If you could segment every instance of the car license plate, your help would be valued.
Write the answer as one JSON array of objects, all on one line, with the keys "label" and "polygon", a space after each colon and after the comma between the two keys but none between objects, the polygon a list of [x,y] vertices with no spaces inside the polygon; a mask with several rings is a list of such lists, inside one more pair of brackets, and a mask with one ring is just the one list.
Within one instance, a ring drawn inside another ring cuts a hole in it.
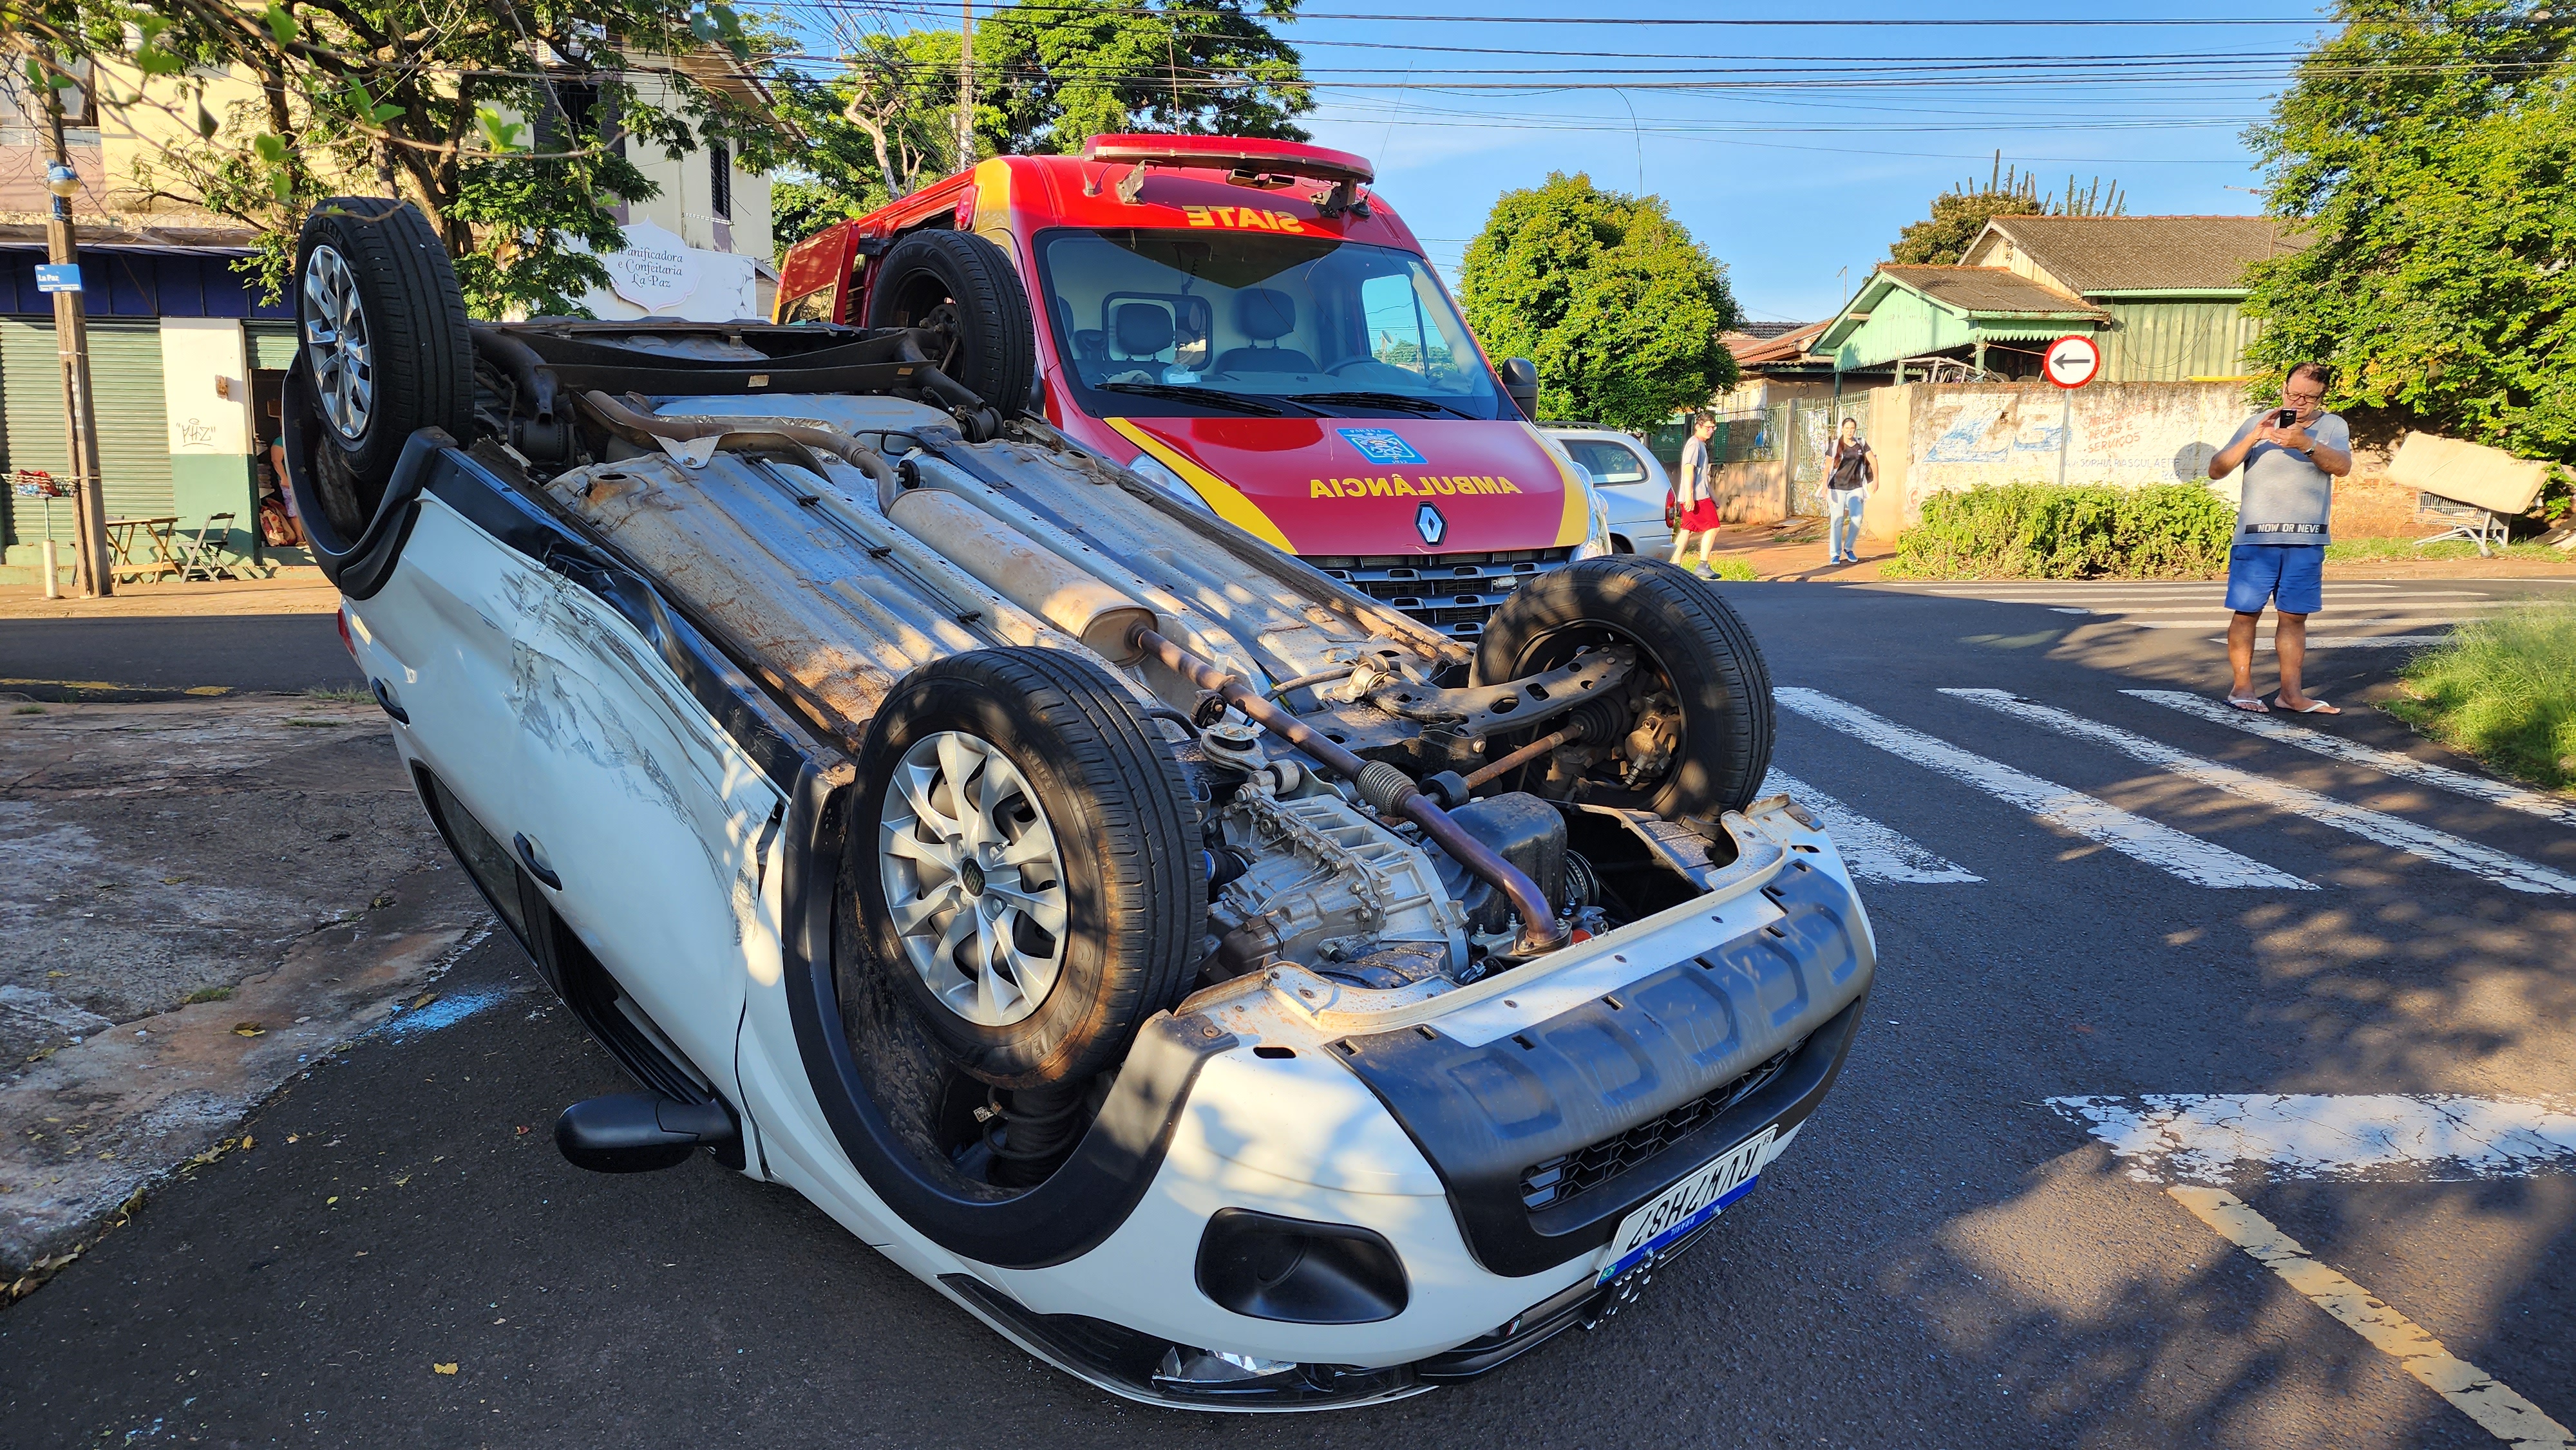
[{"label": "car license plate", "polygon": [[1754,1187],[1778,1130],[1775,1123],[1693,1173],[1627,1217],[1612,1244],[1608,1264],[1598,1273],[1597,1282],[1606,1282],[1676,1242],[1739,1200]]}]

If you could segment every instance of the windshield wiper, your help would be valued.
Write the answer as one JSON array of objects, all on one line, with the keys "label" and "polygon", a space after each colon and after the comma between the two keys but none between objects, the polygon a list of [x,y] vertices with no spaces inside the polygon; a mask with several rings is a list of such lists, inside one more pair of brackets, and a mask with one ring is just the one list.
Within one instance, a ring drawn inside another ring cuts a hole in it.
[{"label": "windshield wiper", "polygon": [[1109,382],[1096,385],[1102,390],[1165,398],[1233,409],[1246,413],[1267,416],[1284,416],[1283,410],[1267,403],[1216,389],[1177,384],[1155,383]]},{"label": "windshield wiper", "polygon": [[1417,413],[1444,412],[1460,417],[1473,419],[1477,415],[1430,398],[1386,392],[1364,391],[1294,394],[1294,400],[1304,404],[1316,403],[1387,408]]}]

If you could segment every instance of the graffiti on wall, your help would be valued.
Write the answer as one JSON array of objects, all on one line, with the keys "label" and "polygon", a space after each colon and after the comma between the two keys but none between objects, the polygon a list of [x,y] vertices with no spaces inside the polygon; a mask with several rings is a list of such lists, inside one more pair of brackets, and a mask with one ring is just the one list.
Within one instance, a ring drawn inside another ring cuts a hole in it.
[{"label": "graffiti on wall", "polygon": [[2062,426],[2057,410],[2042,406],[2023,406],[2028,400],[2017,397],[1973,396],[1955,400],[1935,400],[1933,406],[1948,417],[1935,416],[1931,425],[1939,431],[1921,457],[1924,464],[1992,467],[2039,455],[2053,461],[2060,445]]},{"label": "graffiti on wall", "polygon": [[2108,483],[2126,486],[2205,479],[2207,462],[2247,414],[2241,390],[2230,384],[2105,383],[2066,395],[2043,385],[1910,384],[1912,457],[1907,479],[1909,502],[1936,491],[2013,483],[2057,481],[2062,450],[2066,483]]}]

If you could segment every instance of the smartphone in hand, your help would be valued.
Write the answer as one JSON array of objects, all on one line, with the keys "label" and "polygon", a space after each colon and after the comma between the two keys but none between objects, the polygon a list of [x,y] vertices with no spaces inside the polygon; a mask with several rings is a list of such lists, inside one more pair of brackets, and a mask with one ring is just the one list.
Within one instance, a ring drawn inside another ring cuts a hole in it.
[{"label": "smartphone in hand", "polygon": [[2297,426],[2297,409],[2284,407],[2277,410],[2274,419],[2274,426],[2283,429],[2289,429]]}]

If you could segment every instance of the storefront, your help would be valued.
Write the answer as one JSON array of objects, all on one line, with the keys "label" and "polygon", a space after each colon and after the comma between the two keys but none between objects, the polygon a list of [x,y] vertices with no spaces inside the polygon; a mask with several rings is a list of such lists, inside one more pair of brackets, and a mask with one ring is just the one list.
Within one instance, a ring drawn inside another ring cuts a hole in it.
[{"label": "storefront", "polygon": [[[232,517],[206,538],[228,562],[259,572],[308,560],[301,548],[267,545],[258,520],[262,495],[276,491],[263,455],[277,428],[276,400],[294,344],[291,310],[283,303],[261,305],[232,266],[241,248],[123,245],[84,248],[83,263],[91,375],[96,398],[104,509],[110,519],[176,518],[175,528],[192,539],[217,514]],[[38,581],[42,542],[51,533],[68,583],[75,525],[70,498],[45,496],[30,475],[70,476],[63,395],[50,296],[37,292],[33,270],[44,254],[11,238],[0,248],[0,469],[14,485],[0,495],[0,584]]]}]

